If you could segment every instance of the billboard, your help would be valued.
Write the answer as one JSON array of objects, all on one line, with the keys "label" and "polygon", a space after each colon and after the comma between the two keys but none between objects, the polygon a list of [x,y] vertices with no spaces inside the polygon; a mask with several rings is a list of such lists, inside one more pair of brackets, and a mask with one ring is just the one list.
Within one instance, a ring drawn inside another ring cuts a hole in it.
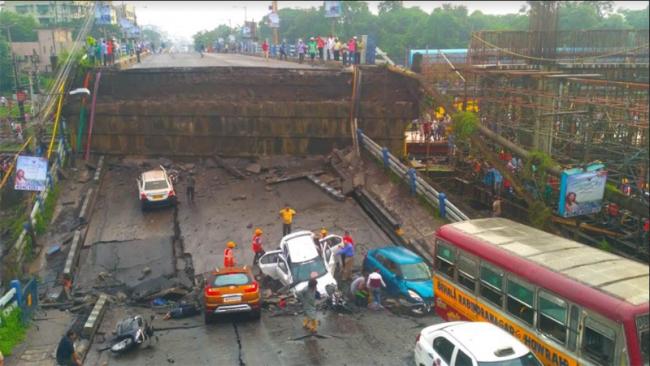
[{"label": "billboard", "polygon": [[279,28],[280,26],[280,19],[278,14],[274,12],[273,12],[268,15],[268,24],[270,28]]},{"label": "billboard", "polygon": [[48,160],[42,157],[24,156],[18,156],[16,167],[15,181],[14,190],[42,191],[46,188],[47,182],[47,176]]},{"label": "billboard", "polygon": [[327,18],[331,18],[340,17],[342,12],[341,7],[341,1],[324,1],[325,13],[325,17]]},{"label": "billboard", "polygon": [[572,217],[591,214],[598,213],[601,209],[607,178],[607,174],[602,164],[591,165],[586,170],[578,169],[565,170],[561,175],[560,193],[558,210],[558,214],[563,217]]},{"label": "billboard", "polygon": [[255,38],[256,36],[256,23],[254,22],[250,22],[246,21],[241,29],[241,34],[243,38]]},{"label": "billboard", "polygon": [[95,8],[95,24],[102,25],[107,25],[112,23],[112,10],[110,4],[102,3],[98,3]]}]

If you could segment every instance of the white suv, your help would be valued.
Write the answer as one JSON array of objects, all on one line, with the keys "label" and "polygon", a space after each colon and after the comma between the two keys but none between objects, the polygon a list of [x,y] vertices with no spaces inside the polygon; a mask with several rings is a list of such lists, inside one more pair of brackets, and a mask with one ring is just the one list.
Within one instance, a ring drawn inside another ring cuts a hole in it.
[{"label": "white suv", "polygon": [[176,194],[172,183],[164,167],[160,166],[160,170],[152,170],[144,172],[137,180],[139,194],[139,198],[143,210],[151,206],[172,205],[176,203]]},{"label": "white suv", "polygon": [[281,238],[280,250],[269,251],[259,259],[259,267],[262,273],[278,281],[295,292],[299,292],[305,288],[313,272],[317,273],[317,289],[321,295],[326,296],[325,287],[330,284],[338,285],[333,276],[333,271],[335,265],[331,243],[337,241],[330,236],[318,242],[311,231],[298,231]]},{"label": "white suv", "polygon": [[449,322],[426,327],[418,334],[414,353],[416,366],[542,366],[542,364],[532,352],[520,341],[502,329],[490,323],[484,322]]}]

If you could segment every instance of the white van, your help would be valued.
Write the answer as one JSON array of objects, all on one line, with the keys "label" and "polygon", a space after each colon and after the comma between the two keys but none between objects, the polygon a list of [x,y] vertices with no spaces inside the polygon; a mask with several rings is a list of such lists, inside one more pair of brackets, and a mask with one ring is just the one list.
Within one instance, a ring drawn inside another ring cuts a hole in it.
[{"label": "white van", "polygon": [[338,285],[333,276],[335,262],[331,247],[327,243],[336,242],[335,236],[330,236],[318,242],[312,232],[303,230],[292,233],[282,238],[280,244],[280,249],[266,252],[259,260],[259,267],[262,273],[279,281],[284,285],[290,287],[292,291],[299,292],[306,287],[312,272],[317,273],[317,289],[321,295],[326,296],[325,287],[330,284]]}]

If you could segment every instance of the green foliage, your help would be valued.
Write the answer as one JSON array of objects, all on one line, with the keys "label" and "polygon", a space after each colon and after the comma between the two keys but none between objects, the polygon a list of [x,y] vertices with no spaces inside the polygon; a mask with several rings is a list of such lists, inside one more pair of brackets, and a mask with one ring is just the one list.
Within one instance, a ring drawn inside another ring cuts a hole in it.
[{"label": "green foliage", "polygon": [[[37,34],[36,30],[38,27],[37,21],[31,16],[18,14],[13,12],[0,11],[0,27],[11,26],[11,38],[13,42],[30,42],[37,41]],[[2,29],[3,36],[7,36],[6,30]]]},{"label": "green foliage", "polygon": [[55,186],[49,193],[43,204],[42,208],[36,216],[36,220],[35,231],[38,235],[44,234],[53,216],[60,189],[59,190],[59,186]]},{"label": "green foliage", "polygon": [[14,347],[25,339],[26,328],[21,319],[21,312],[20,308],[15,308],[5,315],[0,312],[0,352],[4,355],[11,355]]},{"label": "green foliage", "polygon": [[598,244],[598,248],[604,251],[611,252],[612,252],[612,248],[608,241],[606,239],[602,239]]},{"label": "green foliage", "polygon": [[540,229],[544,229],[550,222],[552,216],[552,212],[551,208],[545,206],[545,204],[541,201],[535,201],[528,209],[528,219],[530,224],[534,227]]},{"label": "green foliage", "polygon": [[544,186],[546,183],[546,178],[548,169],[553,166],[556,165],[552,158],[547,154],[541,151],[537,150],[531,150],[528,157],[525,161],[524,168],[524,174],[526,178],[531,179],[537,182],[538,186]]},{"label": "green foliage", "polygon": [[0,70],[3,70],[0,73],[0,93],[7,93],[13,90],[15,85],[14,75],[12,71],[12,61],[10,49],[9,44],[5,38],[0,36]]},{"label": "green foliage", "polygon": [[477,114],[473,112],[466,111],[462,111],[454,114],[452,116],[453,125],[452,126],[454,135],[458,141],[466,141],[477,131],[479,120]]}]

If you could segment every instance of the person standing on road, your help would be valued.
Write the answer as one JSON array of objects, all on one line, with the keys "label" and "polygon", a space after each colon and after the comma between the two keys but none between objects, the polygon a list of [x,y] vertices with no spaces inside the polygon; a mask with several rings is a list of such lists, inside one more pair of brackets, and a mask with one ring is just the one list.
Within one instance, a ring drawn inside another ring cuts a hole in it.
[{"label": "person standing on road", "polygon": [[227,242],[227,247],[224,251],[224,267],[234,267],[235,265],[235,261],[234,254],[233,250],[236,246],[235,242],[231,241]]},{"label": "person standing on road", "polygon": [[327,61],[330,61],[334,59],[334,53],[333,55],[335,41],[333,35],[332,37],[331,33],[327,39],[326,44],[327,58],[326,56]]},{"label": "person standing on road", "polygon": [[364,44],[362,39],[360,39],[357,41],[356,50],[356,62],[357,64],[361,64],[361,56],[365,50],[365,44]]},{"label": "person standing on road", "polygon": [[299,60],[299,64],[302,64],[304,61],[306,50],[305,45],[302,39],[299,39],[296,47],[296,51],[298,54]]},{"label": "person standing on road", "polygon": [[314,38],[315,37],[311,37],[309,42],[307,46],[308,46],[308,50],[310,58],[310,62],[311,66],[314,66],[314,63],[317,50],[317,44]]},{"label": "person standing on road", "polygon": [[356,36],[355,36],[348,41],[348,54],[349,64],[354,65],[352,64],[356,64]]},{"label": "person standing on road", "polygon": [[57,365],[62,366],[81,366],[82,363],[74,348],[74,342],[77,337],[76,333],[72,330],[69,330],[64,337],[63,337],[58,345],[56,353],[56,359]]},{"label": "person standing on road", "polygon": [[191,173],[188,175],[187,182],[186,193],[188,202],[194,203],[195,189],[195,182],[194,175],[195,174]]},{"label": "person standing on road", "polygon": [[345,239],[343,247],[339,249],[336,253],[336,255],[340,255],[343,263],[342,280],[346,281],[350,280],[354,258],[354,248],[353,244],[351,240],[347,241]]},{"label": "person standing on road", "polygon": [[264,40],[263,44],[262,45],[262,49],[264,54],[264,58],[268,61],[269,57],[269,45],[267,40]]},{"label": "person standing on road", "polygon": [[381,291],[383,287],[387,287],[378,269],[373,272],[369,274],[366,285],[372,294],[373,302],[377,307],[381,308]]},{"label": "person standing on road", "polygon": [[284,208],[280,210],[280,212],[279,213],[283,221],[283,236],[287,235],[291,233],[291,227],[293,218],[296,214],[296,211],[289,207],[288,203],[285,203]]},{"label": "person standing on road", "polygon": [[309,280],[307,287],[298,293],[298,297],[302,305],[305,316],[303,320],[303,327],[313,334],[317,332],[318,322],[316,318],[316,308],[317,280],[313,278]]},{"label": "person standing on road", "polygon": [[253,266],[257,265],[259,258],[263,256],[265,252],[263,248],[262,237],[263,231],[259,228],[257,228],[254,233],[254,235],[252,239],[252,249],[254,253]]},{"label": "person standing on road", "polygon": [[324,54],[325,40],[319,35],[316,40],[317,44],[318,51],[320,62],[323,63],[324,59]]},{"label": "person standing on road", "polygon": [[283,39],[279,49],[280,60],[287,60],[287,46],[286,39]]},{"label": "person standing on road", "polygon": [[334,55],[334,61],[338,62],[340,59],[340,54],[341,46],[342,46],[340,41],[337,36],[334,41],[333,51]]},{"label": "person standing on road", "polygon": [[103,66],[106,67],[107,65],[108,60],[107,59],[108,56],[107,51],[107,47],[106,40],[102,40],[101,46],[101,50],[102,56]]}]

